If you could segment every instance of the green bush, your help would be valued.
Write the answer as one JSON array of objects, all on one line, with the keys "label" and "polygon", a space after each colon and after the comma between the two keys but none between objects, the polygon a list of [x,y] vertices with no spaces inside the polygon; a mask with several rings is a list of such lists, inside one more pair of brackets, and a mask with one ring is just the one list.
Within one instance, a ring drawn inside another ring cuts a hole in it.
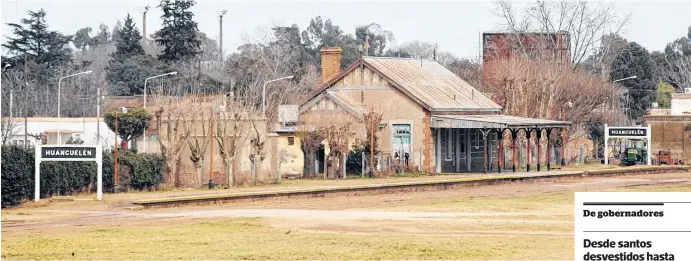
[{"label": "green bush", "polygon": [[2,146],[2,153],[1,179],[2,185],[2,208],[19,204],[22,200],[26,199],[33,198],[34,188],[34,149],[26,150],[22,148],[13,146]]},{"label": "green bush", "polygon": [[[25,149],[13,146],[3,146],[2,151],[2,207],[14,206],[25,200],[33,199],[34,194],[34,149]],[[96,162],[67,162],[45,161],[41,163],[41,197],[49,197],[55,195],[67,195],[91,190],[96,192],[97,186]],[[134,189],[149,189],[162,182],[163,157],[153,154],[137,154],[128,150],[119,151],[120,185],[126,188],[130,187]],[[113,192],[113,152],[104,150],[102,168],[104,192]]]}]

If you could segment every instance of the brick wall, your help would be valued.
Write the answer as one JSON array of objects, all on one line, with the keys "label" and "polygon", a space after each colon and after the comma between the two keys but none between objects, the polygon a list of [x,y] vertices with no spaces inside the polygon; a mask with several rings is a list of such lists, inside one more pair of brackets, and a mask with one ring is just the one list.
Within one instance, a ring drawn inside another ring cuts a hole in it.
[{"label": "brick wall", "polygon": [[331,77],[339,72],[341,68],[341,58],[342,48],[338,47],[328,47],[320,49],[321,69],[321,75],[322,83],[330,79]]},{"label": "brick wall", "polygon": [[429,112],[425,112],[426,114],[423,120],[424,125],[423,130],[423,158],[424,162],[423,167],[423,171],[430,173],[434,171],[434,160],[431,154],[433,149],[432,145],[433,141],[431,129],[430,122],[431,117]]}]

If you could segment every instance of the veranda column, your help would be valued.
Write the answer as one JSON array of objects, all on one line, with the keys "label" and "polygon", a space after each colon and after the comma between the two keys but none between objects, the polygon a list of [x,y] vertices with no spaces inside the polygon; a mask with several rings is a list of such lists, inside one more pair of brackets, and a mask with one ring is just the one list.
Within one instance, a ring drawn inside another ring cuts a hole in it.
[{"label": "veranda column", "polygon": [[548,172],[550,169],[551,171],[551,134],[552,128],[546,128],[547,140],[547,155],[546,162]]},{"label": "veranda column", "polygon": [[498,169],[498,173],[502,173],[502,168],[503,168],[502,164],[503,152],[503,141],[504,143],[503,134],[504,130],[502,129],[497,129],[498,138],[497,145],[498,149],[497,150],[497,157]]},{"label": "veranda column", "polygon": [[527,153],[526,168],[527,172],[530,172],[531,154],[530,145],[532,133],[532,130],[528,128],[526,128],[522,130],[524,130],[524,133],[526,137],[527,143]]},{"label": "veranda column", "polygon": [[538,128],[536,128],[536,137],[537,155],[537,171],[541,171],[541,161],[540,163],[541,157],[541,151],[540,142],[542,134],[542,129]]},{"label": "veranda column", "polygon": [[515,129],[511,129],[512,143],[512,158],[513,164],[512,169],[514,173],[515,173],[517,169],[516,166],[517,162],[516,145],[516,141],[518,132],[519,131]]}]

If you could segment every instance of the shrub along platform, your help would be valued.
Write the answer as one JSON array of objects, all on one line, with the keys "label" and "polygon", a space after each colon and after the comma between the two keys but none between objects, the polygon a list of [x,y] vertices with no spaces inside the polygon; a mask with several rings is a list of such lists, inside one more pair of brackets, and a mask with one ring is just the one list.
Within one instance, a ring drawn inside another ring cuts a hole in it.
[{"label": "shrub along platform", "polygon": [[633,167],[612,169],[586,170],[533,173],[526,173],[514,175],[483,177],[479,175],[475,177],[452,178],[444,180],[435,180],[408,182],[394,182],[381,184],[359,185],[327,187],[273,191],[246,192],[208,195],[188,196],[138,200],[132,203],[145,207],[169,207],[181,205],[200,205],[226,203],[247,200],[257,200],[269,198],[290,197],[321,197],[328,195],[351,196],[421,191],[442,190],[454,189],[461,187],[541,180],[550,180],[568,178],[575,178],[587,176],[608,176],[641,174],[664,173],[684,171],[689,171],[690,167],[682,166],[644,166],[640,167]]}]

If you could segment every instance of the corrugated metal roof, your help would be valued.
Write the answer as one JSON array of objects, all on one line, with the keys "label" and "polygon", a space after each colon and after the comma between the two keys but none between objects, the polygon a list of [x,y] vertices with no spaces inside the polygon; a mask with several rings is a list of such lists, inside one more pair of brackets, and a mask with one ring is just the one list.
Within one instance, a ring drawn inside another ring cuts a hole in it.
[{"label": "corrugated metal roof", "polygon": [[431,120],[431,127],[434,128],[526,128],[541,127],[545,128],[560,127],[566,127],[571,125],[571,122],[538,119],[503,115],[441,115],[437,116],[433,116]]},{"label": "corrugated metal roof", "polygon": [[403,58],[375,57],[364,57],[364,61],[366,65],[388,78],[398,87],[413,98],[432,111],[500,111],[501,107],[463,80],[434,60],[427,60]]}]

